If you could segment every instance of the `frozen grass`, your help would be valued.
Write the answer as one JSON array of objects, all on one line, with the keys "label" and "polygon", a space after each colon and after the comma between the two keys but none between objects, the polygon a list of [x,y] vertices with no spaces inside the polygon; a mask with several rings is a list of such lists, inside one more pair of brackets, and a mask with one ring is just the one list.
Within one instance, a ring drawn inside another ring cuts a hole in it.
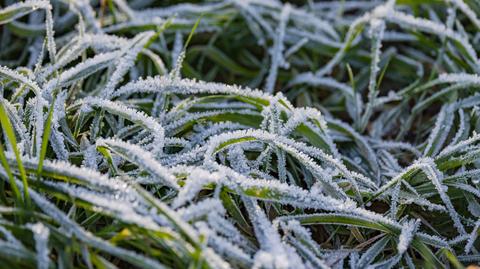
[{"label": "frozen grass", "polygon": [[480,262],[478,233],[480,225],[480,100],[479,90],[480,6],[476,1],[309,1],[284,4],[275,0],[231,0],[196,3],[143,0],[62,0],[17,2],[4,0],[0,15],[0,248],[0,268],[227,268],[459,268]]}]

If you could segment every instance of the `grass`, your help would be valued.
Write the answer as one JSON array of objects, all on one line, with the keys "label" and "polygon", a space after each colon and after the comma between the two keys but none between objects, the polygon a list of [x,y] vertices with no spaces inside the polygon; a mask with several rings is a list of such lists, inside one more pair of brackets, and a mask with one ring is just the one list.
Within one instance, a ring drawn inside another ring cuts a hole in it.
[{"label": "grass", "polygon": [[432,1],[191,1],[110,0],[92,1],[3,1],[0,10],[0,128],[0,268],[447,268],[462,268],[480,263],[478,232],[480,227],[480,137],[479,52],[480,4],[470,0]]}]

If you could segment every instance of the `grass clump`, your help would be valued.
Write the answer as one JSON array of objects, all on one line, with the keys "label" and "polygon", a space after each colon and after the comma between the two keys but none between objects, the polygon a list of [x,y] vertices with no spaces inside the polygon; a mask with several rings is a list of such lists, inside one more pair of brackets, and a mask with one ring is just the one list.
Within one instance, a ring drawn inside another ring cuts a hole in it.
[{"label": "grass clump", "polygon": [[178,1],[123,0],[79,1],[54,0],[4,1],[0,13],[0,127],[0,268],[399,268],[461,268],[479,262],[480,193],[479,76],[479,5],[474,1],[297,1],[285,4],[279,1],[235,0],[182,3]]}]

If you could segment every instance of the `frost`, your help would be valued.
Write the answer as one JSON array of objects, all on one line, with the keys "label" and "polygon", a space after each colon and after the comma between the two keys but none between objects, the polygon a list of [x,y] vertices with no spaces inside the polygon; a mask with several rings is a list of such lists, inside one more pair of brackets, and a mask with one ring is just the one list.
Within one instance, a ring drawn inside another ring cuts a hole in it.
[{"label": "frost", "polygon": [[68,86],[77,81],[93,73],[98,71],[111,65],[114,59],[119,56],[119,52],[117,51],[99,54],[94,57],[87,60],[61,73],[61,75],[57,78],[55,78],[47,82],[45,89],[46,95],[58,87],[64,87]]},{"label": "frost", "polygon": [[0,232],[5,239],[9,242],[15,245],[17,245],[21,247],[23,247],[22,243],[16,239],[14,235],[8,230],[5,227],[1,226],[0,227]]},{"label": "frost", "polygon": [[480,221],[477,220],[475,223],[475,225],[471,233],[468,238],[468,240],[465,246],[465,253],[468,254],[471,250],[475,241],[478,236],[478,230],[480,227]]},{"label": "frost", "polygon": [[443,175],[435,167],[435,165],[431,159],[427,158],[420,161],[424,164],[420,166],[421,168],[434,185],[446,207],[453,221],[455,226],[460,234],[465,234],[466,232],[461,222],[457,212],[455,210],[447,194],[446,195],[447,187],[442,184],[442,179]]},{"label": "frost", "polygon": [[284,47],[284,43],[285,29],[288,22],[289,17],[291,10],[290,4],[285,4],[282,9],[279,20],[279,24],[274,45],[271,51],[271,57],[272,61],[271,62],[269,74],[267,78],[266,83],[265,90],[270,93],[272,93],[274,89],[276,78],[277,80],[277,74],[279,66],[284,65],[285,60],[283,55]]},{"label": "frost", "polygon": [[30,224],[29,226],[33,233],[35,241],[35,247],[37,251],[37,269],[49,269],[50,260],[48,256],[49,254],[48,242],[49,234],[50,233],[49,229],[39,222],[40,223]]},{"label": "frost", "polygon": [[255,233],[257,236],[262,250],[256,253],[254,259],[254,264],[252,268],[292,268],[293,265],[298,266],[296,263],[295,265],[296,253],[287,251],[281,242],[279,234],[274,230],[272,224],[267,219],[264,213],[256,203],[256,202],[244,197],[245,205],[255,229]]},{"label": "frost", "polygon": [[289,48],[288,49],[285,53],[285,58],[287,58],[295,53],[299,50],[306,44],[308,43],[309,39],[307,38],[303,38],[295,44]]},{"label": "frost", "polygon": [[353,89],[349,86],[343,83],[341,83],[334,79],[326,77],[318,77],[311,73],[305,73],[307,74],[298,75],[294,80],[290,82],[293,85],[303,83],[305,83],[316,86],[316,85],[325,86],[329,88],[337,89],[347,96],[354,96]]},{"label": "frost", "polygon": [[24,84],[28,86],[34,91],[37,96],[40,95],[41,90],[39,86],[35,82],[31,80],[27,77],[21,74],[14,70],[12,70],[4,66],[0,66],[0,75],[7,78]]},{"label": "frost", "polygon": [[480,21],[474,11],[462,0],[453,0],[452,2],[471,20],[474,24],[476,27],[480,29]]},{"label": "frost", "polygon": [[390,9],[387,2],[385,6],[383,5],[376,8],[373,12],[373,17],[370,21],[370,30],[369,34],[372,40],[371,51],[371,56],[370,73],[368,89],[368,102],[366,106],[365,110],[360,123],[360,128],[363,130],[365,127],[369,118],[371,117],[372,112],[378,94],[377,83],[377,75],[380,70],[379,65],[381,53],[382,41],[385,30],[385,24],[384,20],[378,18],[384,17],[389,15],[391,7]]},{"label": "frost", "polygon": [[[8,266],[61,267],[65,257],[74,259],[76,267],[92,268],[98,264],[143,268],[197,267],[202,268],[416,268],[426,259],[436,267],[448,267],[448,260],[463,263],[479,261],[475,248],[479,226],[480,127],[480,67],[477,55],[480,42],[478,13],[469,1],[453,0],[433,6],[427,2],[415,7],[394,1],[308,1],[302,6],[275,0],[230,0],[193,3],[157,4],[150,0],[76,1],[36,1],[14,2],[0,10],[0,102],[0,204],[0,255]],[[189,48],[185,39],[198,20],[198,25]]]},{"label": "frost", "polygon": [[163,148],[164,142],[164,130],[162,126],[153,118],[140,111],[135,110],[127,107],[117,102],[113,102],[105,99],[95,98],[86,98],[82,100],[83,105],[91,106],[95,106],[101,108],[110,112],[110,113],[117,114],[135,123],[143,126],[146,128],[151,130],[153,136],[155,137],[154,142],[154,150],[153,155],[160,154]]},{"label": "frost", "polygon": [[445,27],[445,25],[434,22],[433,21],[421,18],[417,18],[411,15],[396,11],[391,14],[391,15],[386,17],[386,20],[391,22],[396,23],[403,27],[412,27],[423,31],[432,33],[441,37],[447,37],[461,43],[467,52],[469,57],[471,57],[477,64],[478,62],[477,54],[469,42],[463,37],[458,33],[452,30]]},{"label": "frost", "polygon": [[148,152],[136,145],[132,145],[128,143],[120,141],[109,139],[99,139],[96,143],[97,147],[105,145],[115,150],[117,149],[123,153],[126,157],[139,165],[144,169],[149,172],[154,176],[161,180],[163,184],[164,184],[177,190],[178,186],[173,175],[172,175],[156,161],[154,157]]},{"label": "frost", "polygon": [[445,105],[441,110],[439,114],[435,123],[435,126],[432,131],[429,137],[427,146],[426,146],[424,151],[424,155],[431,156],[435,156],[438,152],[440,150],[440,146],[443,144],[450,129],[453,121],[452,112],[452,106]]},{"label": "frost", "polygon": [[417,220],[412,220],[410,221],[406,221],[403,226],[402,229],[401,234],[400,234],[398,243],[397,248],[399,255],[401,255],[405,253],[410,245],[412,240],[415,235],[416,230],[417,230],[419,225],[419,221]]},{"label": "frost", "polygon": [[457,73],[449,74],[443,73],[445,74],[441,74],[438,78],[438,81],[442,83],[452,83],[471,84],[480,84],[480,78],[477,74]]},{"label": "frost", "polygon": [[56,45],[54,39],[53,20],[52,15],[51,8],[47,8],[49,9],[46,9],[46,24],[47,46],[49,54],[49,56],[52,62],[56,62]]},{"label": "frost", "polygon": [[140,34],[133,38],[128,45],[126,45],[121,49],[119,57],[120,57],[115,63],[115,70],[110,77],[110,78],[102,92],[103,97],[108,98],[114,90],[118,83],[120,83],[123,77],[134,64],[137,57],[140,52],[146,44],[152,37],[155,34],[152,32],[147,32]]},{"label": "frost", "polygon": [[153,268],[164,268],[159,263],[146,257],[142,255],[137,254],[131,251],[120,248],[114,246],[108,242],[101,239],[87,232],[74,222],[47,200],[34,191],[30,190],[30,194],[32,198],[39,207],[43,211],[47,214],[52,217],[66,228],[68,233],[72,233],[73,234],[82,241],[90,244],[96,248],[106,251],[120,258],[125,259],[128,261],[142,261],[147,264]]},{"label": "frost", "polygon": [[23,2],[18,2],[14,4],[10,5],[3,9],[2,8],[2,13],[6,14],[6,16],[1,18],[0,23],[3,23],[2,24],[10,22],[31,12],[38,9],[47,9],[51,8],[49,1],[31,0]]}]

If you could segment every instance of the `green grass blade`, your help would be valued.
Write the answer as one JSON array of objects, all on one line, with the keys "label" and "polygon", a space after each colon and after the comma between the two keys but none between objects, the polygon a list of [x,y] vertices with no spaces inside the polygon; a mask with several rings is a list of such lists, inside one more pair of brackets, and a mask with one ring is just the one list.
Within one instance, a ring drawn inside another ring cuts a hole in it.
[{"label": "green grass blade", "polygon": [[41,149],[38,162],[37,175],[40,179],[42,173],[43,165],[44,160],[47,152],[48,143],[50,136],[51,132],[51,128],[52,122],[55,103],[55,99],[54,97],[50,106],[48,115],[47,120],[45,123],[43,137],[42,135],[42,140]]},{"label": "green grass blade", "polygon": [[7,136],[9,142],[10,142],[16,158],[18,167],[22,181],[24,189],[24,200],[26,208],[31,208],[31,203],[28,190],[28,185],[26,173],[23,165],[20,153],[17,146],[16,137],[14,131],[7,114],[3,102],[3,98],[0,101],[0,122],[2,127],[4,131]]}]

